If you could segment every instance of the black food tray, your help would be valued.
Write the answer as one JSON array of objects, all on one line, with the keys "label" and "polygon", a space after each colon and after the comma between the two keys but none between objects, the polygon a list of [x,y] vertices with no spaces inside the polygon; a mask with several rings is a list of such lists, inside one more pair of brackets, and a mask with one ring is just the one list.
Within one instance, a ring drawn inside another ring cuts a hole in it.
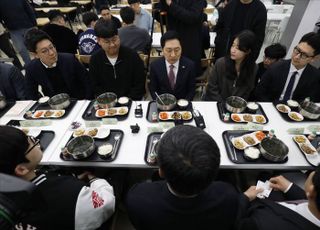
[{"label": "black food tray", "polygon": [[[320,162],[318,161],[312,162],[312,158],[311,157],[311,161],[307,158],[306,154],[301,150],[298,143],[294,140],[293,140],[295,144],[296,144],[300,151],[303,155],[309,164],[313,166],[317,166]],[[314,146],[316,150],[320,145],[320,137],[319,135],[315,135],[317,136],[311,141],[309,140],[312,146]],[[308,135],[302,135],[305,136],[307,139],[308,137]],[[320,154],[319,151],[318,154]]]},{"label": "black food tray", "polygon": [[[85,120],[100,120],[103,118],[99,118],[95,116],[96,111],[94,107],[95,100],[94,100],[90,102],[83,114],[82,117]],[[123,121],[123,120],[127,119],[128,115],[129,115],[132,103],[132,99],[131,101],[130,99],[127,105],[123,105],[118,103],[114,106],[117,107],[128,106],[128,113],[124,115],[118,115],[107,117],[102,117],[105,118],[115,118],[119,121]]]},{"label": "black food tray", "polygon": [[[232,113],[228,111],[225,107],[225,102],[217,102],[217,104],[219,116],[221,120],[222,121],[226,123],[246,123],[244,122],[236,122],[231,119],[231,115]],[[265,117],[266,121],[266,122],[262,124],[266,124],[270,121],[269,120],[264,111],[262,107],[258,102],[258,110],[254,113],[250,111],[249,112],[247,107],[243,112],[240,113],[243,114],[247,113],[250,114],[263,115]],[[229,113],[230,115],[229,119],[228,121],[224,121],[224,115],[225,113]],[[257,123],[255,124],[259,124],[261,123]]]},{"label": "black food tray", "polygon": [[[75,161],[94,162],[109,162],[114,161],[117,156],[118,153],[121,145],[124,134],[125,133],[121,130],[115,129],[111,129],[110,131],[110,135],[107,137],[103,139],[94,139],[96,148],[94,152],[89,157],[82,159],[74,159],[71,155],[69,156],[64,156],[61,152],[59,157],[63,160],[68,161]],[[98,147],[104,144],[109,143],[113,145],[115,141],[114,137],[117,133],[121,135],[116,149],[113,150],[113,154],[110,157],[106,158],[101,158],[98,153]],[[72,134],[67,143],[73,138]]]},{"label": "black food tray", "polygon": [[144,159],[147,165],[154,166],[158,164],[156,163],[154,163],[152,164],[147,161],[148,156],[151,152],[153,147],[155,144],[153,144],[153,140],[156,139],[158,139],[158,141],[163,133],[164,132],[162,132],[152,132],[154,133],[150,133],[147,138],[145,152]]},{"label": "black food tray", "polygon": [[[67,108],[63,109],[65,110],[65,114],[63,116],[59,117],[47,117],[33,118],[26,115],[28,114],[24,114],[23,118],[31,120],[46,119],[61,119],[67,117],[72,110],[75,105],[77,102],[77,100],[75,99],[70,99],[70,104]],[[45,104],[40,104],[37,102],[28,110],[31,111],[36,107],[36,110],[53,110],[47,103]]]},{"label": "black food tray", "polygon": [[[287,105],[287,103],[283,101],[274,101],[273,104],[275,107],[277,111],[281,116],[283,119],[289,122],[292,122],[297,123],[305,121],[312,122],[318,122],[320,121],[320,117],[317,119],[311,119],[304,117],[305,118],[301,121],[296,121],[291,119],[288,115],[288,113],[283,113],[279,111],[278,110],[276,107],[278,104],[283,104]],[[291,110],[292,111],[300,113],[299,112],[298,108],[299,107],[295,108],[289,106]]]},{"label": "black food tray", "polygon": [[[257,160],[248,160],[244,158],[244,150],[239,150],[234,147],[231,141],[232,137],[237,137],[250,133],[255,132],[253,131],[252,131],[232,130],[227,130],[222,133],[223,140],[226,148],[228,158],[234,163],[239,164],[281,164],[287,162],[288,158],[287,156],[283,161],[277,162],[270,161],[266,159],[261,155],[260,156]],[[237,159],[233,159],[233,153],[235,153],[237,157]]]},{"label": "black food tray", "polygon": [[[174,122],[174,120],[160,120],[158,116],[159,116],[159,112],[167,112],[165,111],[159,110],[157,107],[156,101],[151,101],[148,103],[148,107],[146,115],[146,119],[150,122]],[[192,103],[190,100],[187,108],[183,109],[181,109],[177,106],[173,109],[170,111],[190,111],[191,113],[193,112],[193,108]],[[157,120],[155,121],[153,121],[152,117],[152,113],[155,112],[157,113]],[[183,122],[191,122],[193,119],[193,114],[192,117],[190,120],[183,120]]]},{"label": "black food tray", "polygon": [[[36,138],[40,140],[40,142],[41,150],[43,151],[47,148],[54,138],[55,134],[54,131],[48,130],[41,130],[41,132]],[[22,120],[11,120],[5,125],[14,126],[20,127],[20,121]],[[26,128],[28,128],[27,126]]]},{"label": "black food tray", "polygon": [[6,106],[2,109],[0,109],[0,118],[5,114],[14,106],[16,102],[14,101],[6,101]]}]

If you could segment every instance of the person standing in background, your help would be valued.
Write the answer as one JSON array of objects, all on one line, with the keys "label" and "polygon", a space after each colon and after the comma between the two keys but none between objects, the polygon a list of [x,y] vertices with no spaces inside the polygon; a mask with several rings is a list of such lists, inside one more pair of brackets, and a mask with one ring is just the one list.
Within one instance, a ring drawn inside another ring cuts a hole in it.
[{"label": "person standing in background", "polygon": [[33,27],[37,26],[35,14],[32,8],[27,0],[14,0],[16,1],[8,0],[0,0],[0,19],[4,24],[4,25],[9,31],[12,40],[14,45],[18,52],[21,56],[25,64],[27,64],[31,61],[29,53],[24,43],[24,35],[26,31]]},{"label": "person standing in background", "polygon": [[217,35],[215,39],[215,59],[225,56],[232,44],[232,40],[235,35],[244,30],[250,30],[256,34],[257,40],[257,47],[253,50],[256,60],[259,55],[260,49],[263,43],[265,35],[265,31],[267,19],[267,11],[263,3],[259,0],[233,0],[228,3],[219,16],[219,18],[215,28]]},{"label": "person standing in background", "polygon": [[140,0],[128,0],[128,3],[135,13],[135,17],[134,24],[135,25],[140,28],[147,30],[147,32],[151,33],[152,23],[152,17],[149,12],[148,12],[140,7]]}]

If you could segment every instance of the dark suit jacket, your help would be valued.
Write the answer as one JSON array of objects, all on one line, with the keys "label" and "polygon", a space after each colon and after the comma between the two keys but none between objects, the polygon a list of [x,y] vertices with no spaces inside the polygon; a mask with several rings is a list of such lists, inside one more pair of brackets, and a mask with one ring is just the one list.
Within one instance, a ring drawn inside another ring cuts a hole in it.
[{"label": "dark suit jacket", "polygon": [[[296,212],[273,201],[268,199],[257,199],[253,202],[249,203],[248,199],[243,198],[241,205],[246,204],[251,206],[247,210],[246,215],[241,220],[238,226],[238,229],[245,230],[282,230],[286,229],[295,230],[315,230],[320,228],[318,227]],[[304,191],[299,187],[297,185],[293,184],[289,191],[285,194],[286,200],[293,200],[306,199]]]},{"label": "dark suit jacket", "polygon": [[12,65],[4,63],[0,63],[0,90],[3,95],[9,100],[21,100],[25,99],[25,95],[24,78],[22,74],[19,69]]},{"label": "dark suit jacket", "polygon": [[[57,66],[65,83],[66,83],[66,87],[70,93],[70,97],[80,99],[92,99],[92,89],[91,84],[89,80],[88,73],[84,66],[76,59],[74,55],[65,53],[59,53],[58,56]],[[51,97],[57,94],[54,90],[48,78],[46,71],[46,69],[41,62],[40,59],[33,59],[26,67],[26,93],[27,99],[37,100],[39,96],[38,91],[38,85],[40,85],[44,94]]]},{"label": "dark suit jacket", "polygon": [[195,72],[194,63],[189,59],[181,56],[179,63],[179,67],[176,78],[176,82],[174,90],[171,89],[169,81],[164,57],[163,57],[155,61],[150,64],[150,82],[149,86],[151,95],[154,100],[156,98],[155,91],[159,94],[168,93],[172,94],[178,99],[186,99],[192,101],[195,94]]},{"label": "dark suit jacket", "polygon": [[[291,60],[283,60],[285,61],[280,61],[271,66],[265,73],[262,78],[255,90],[255,96],[257,101],[265,101],[270,102],[278,100],[284,88],[289,71],[290,67]],[[310,97],[311,100],[315,102],[320,102],[320,71],[314,67],[308,64],[304,70],[299,81],[297,86],[293,94],[292,99],[297,100],[303,100],[307,97]]]}]

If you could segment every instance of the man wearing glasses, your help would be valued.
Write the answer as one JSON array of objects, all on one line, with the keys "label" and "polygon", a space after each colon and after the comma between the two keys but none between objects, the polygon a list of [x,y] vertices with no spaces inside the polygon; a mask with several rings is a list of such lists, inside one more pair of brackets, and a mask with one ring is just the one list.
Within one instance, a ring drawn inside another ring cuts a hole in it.
[{"label": "man wearing glasses", "polygon": [[105,92],[114,92],[119,97],[126,96],[134,100],[141,100],[145,92],[145,79],[144,66],[142,61],[136,52],[126,47],[121,46],[121,43],[116,26],[111,21],[107,21],[103,19],[99,19],[96,24],[94,29],[96,34],[98,43],[102,48],[91,57],[89,68],[90,77],[93,82],[95,97]]},{"label": "man wearing glasses", "polygon": [[43,94],[50,97],[60,93],[66,93],[70,95],[70,97],[78,99],[91,99],[92,95],[92,91],[87,72],[84,66],[77,60],[73,54],[62,53],[58,53],[49,35],[42,31],[37,29],[30,29],[25,36],[25,43],[28,49],[35,57],[26,67],[26,95],[27,99],[37,100],[39,97],[38,87],[41,86]]},{"label": "man wearing glasses", "polygon": [[320,35],[313,32],[311,32],[304,35],[297,46],[293,50],[290,60],[286,60],[276,63],[265,72],[255,91],[255,96],[258,101],[268,101],[272,102],[277,100],[286,102],[286,101],[291,99],[300,101],[308,97],[313,101],[318,102],[320,101],[320,71],[314,67],[310,65],[317,57],[320,53]]}]

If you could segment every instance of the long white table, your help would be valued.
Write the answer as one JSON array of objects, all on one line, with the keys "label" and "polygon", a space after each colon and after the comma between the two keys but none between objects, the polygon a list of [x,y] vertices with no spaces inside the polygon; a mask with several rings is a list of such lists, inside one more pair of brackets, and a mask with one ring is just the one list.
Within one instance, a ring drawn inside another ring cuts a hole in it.
[{"label": "long white table", "polygon": [[[61,147],[65,146],[73,132],[68,130],[68,128],[72,121],[77,121],[85,124],[82,115],[90,101],[78,101],[71,113],[66,118],[59,120],[53,120],[52,126],[44,127],[45,130],[53,130],[56,135],[54,140],[44,152],[44,157],[41,163],[48,165],[75,166],[106,167],[144,168],[151,168],[144,162],[145,147],[148,134],[148,127],[157,127],[158,125],[147,121],[145,117],[147,111],[148,101],[137,102],[142,104],[144,114],[143,118],[134,118],[134,111],[135,103],[133,102],[128,118],[124,121],[120,121],[115,125],[103,125],[111,129],[120,129],[124,131],[124,137],[118,154],[116,158],[113,162],[96,162],[74,161],[65,161],[60,158]],[[204,130],[213,137],[219,146],[221,154],[221,168],[230,169],[311,169],[312,167],[305,159],[296,144],[292,141],[292,135],[287,134],[287,129],[295,127],[306,127],[312,124],[320,125],[320,122],[306,122],[296,123],[284,121],[271,103],[261,103],[262,106],[270,122],[263,127],[266,130],[274,129],[276,134],[289,148],[288,162],[281,164],[235,164],[229,160],[223,140],[222,135],[223,131],[228,130],[232,130],[234,126],[238,126],[238,124],[229,124],[222,122],[219,118],[216,102],[193,102],[194,108],[198,109],[203,114],[207,128]],[[23,119],[23,114],[16,116],[5,116],[0,119],[0,124],[5,124],[12,119]],[[131,133],[130,125],[133,125],[137,123],[140,127],[140,131],[137,135]],[[193,121],[190,125],[195,125]]]}]

